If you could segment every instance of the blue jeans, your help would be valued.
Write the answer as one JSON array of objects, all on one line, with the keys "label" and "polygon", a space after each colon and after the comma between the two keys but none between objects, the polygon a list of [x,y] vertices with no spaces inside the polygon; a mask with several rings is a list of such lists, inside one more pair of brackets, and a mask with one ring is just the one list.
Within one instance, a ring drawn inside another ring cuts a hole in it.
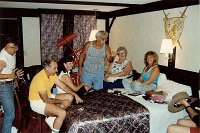
[{"label": "blue jeans", "polygon": [[124,79],[123,78],[122,83],[125,89],[128,93],[133,93],[144,94],[147,92],[145,91],[152,90],[156,90],[157,88],[156,84],[143,85],[138,83],[132,83],[132,81],[128,79]]},{"label": "blue jeans", "polygon": [[103,83],[104,75],[104,71],[103,71],[99,73],[93,73],[95,74],[88,73],[84,71],[83,71],[82,75],[81,82],[85,82],[88,86],[93,86],[95,90],[98,90],[103,88]]},{"label": "blue jeans", "polygon": [[14,84],[12,83],[8,84],[0,84],[0,101],[2,104],[4,112],[4,116],[2,128],[2,133],[11,133],[12,123],[15,117],[15,113],[14,100]]}]

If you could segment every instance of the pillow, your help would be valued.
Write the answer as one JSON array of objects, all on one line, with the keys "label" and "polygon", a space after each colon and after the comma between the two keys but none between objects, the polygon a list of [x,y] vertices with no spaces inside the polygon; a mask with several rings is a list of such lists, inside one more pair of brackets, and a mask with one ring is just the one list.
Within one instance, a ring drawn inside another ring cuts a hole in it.
[{"label": "pillow", "polygon": [[166,75],[164,73],[160,73],[157,84],[157,86],[159,89],[161,85],[167,82],[168,82]]},{"label": "pillow", "polygon": [[170,102],[173,96],[178,93],[180,92],[184,92],[188,93],[189,96],[192,95],[191,88],[190,86],[185,85],[169,80],[167,81],[169,82],[166,82],[160,86],[157,90],[158,91],[165,91],[168,95],[166,97],[165,101],[169,101]]}]

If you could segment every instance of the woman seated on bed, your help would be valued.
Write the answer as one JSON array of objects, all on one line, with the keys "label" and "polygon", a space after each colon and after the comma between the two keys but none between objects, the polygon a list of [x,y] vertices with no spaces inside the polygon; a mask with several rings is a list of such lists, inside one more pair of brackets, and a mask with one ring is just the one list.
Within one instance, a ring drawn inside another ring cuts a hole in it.
[{"label": "woman seated on bed", "polygon": [[158,65],[158,55],[153,51],[149,51],[145,54],[144,58],[145,68],[144,68],[142,73],[138,80],[133,81],[131,82],[127,80],[124,80],[122,81],[125,88],[129,93],[145,94],[146,91],[151,90],[156,90],[157,87],[156,87],[160,72]]},{"label": "woman seated on bed", "polygon": [[117,51],[116,55],[118,55],[118,59],[117,60],[115,56],[114,58],[115,58],[114,62],[109,65],[107,70],[104,76],[103,87],[105,89],[121,88],[125,88],[124,87],[122,83],[122,79],[126,78],[130,76],[133,68],[132,66],[132,62],[126,59],[127,54],[127,50],[126,48],[121,46],[121,47],[118,48]]},{"label": "woman seated on bed", "polygon": [[[58,69],[59,79],[69,87],[75,92],[77,92],[78,95],[81,96],[85,94],[89,91],[90,87],[85,83],[80,83],[79,85],[75,85],[73,82],[73,81],[70,76],[70,73],[74,65],[73,60],[74,62],[74,58],[71,56],[68,56],[61,58],[58,63]],[[56,85],[57,91],[57,93],[65,93],[62,89],[57,86]]]}]

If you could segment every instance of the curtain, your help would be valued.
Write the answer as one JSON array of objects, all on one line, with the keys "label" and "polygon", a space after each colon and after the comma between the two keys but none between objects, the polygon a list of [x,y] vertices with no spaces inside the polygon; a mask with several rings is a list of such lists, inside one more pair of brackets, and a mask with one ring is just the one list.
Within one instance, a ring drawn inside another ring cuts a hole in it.
[{"label": "curtain", "polygon": [[63,36],[63,27],[64,15],[58,14],[42,14],[41,17],[41,57],[43,62],[47,57],[52,56],[54,56],[58,61],[63,55],[63,47],[57,48],[56,45],[57,40]]},{"label": "curtain", "polygon": [[78,38],[74,39],[73,44],[73,49],[76,50],[82,48],[84,45],[89,39],[89,37],[91,30],[96,29],[97,25],[96,16],[94,15],[75,15],[74,18],[74,33],[78,36],[76,37]]}]

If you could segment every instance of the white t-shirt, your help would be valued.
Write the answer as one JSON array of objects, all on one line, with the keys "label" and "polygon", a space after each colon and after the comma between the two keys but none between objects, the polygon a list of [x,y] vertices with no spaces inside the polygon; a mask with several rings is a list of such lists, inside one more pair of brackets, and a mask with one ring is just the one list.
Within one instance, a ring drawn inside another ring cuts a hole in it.
[{"label": "white t-shirt", "polygon": [[[57,86],[56,85],[57,93],[57,94],[64,93],[66,93],[64,90]],[[59,77],[59,80],[62,76],[62,75],[66,74],[70,76],[70,71],[65,73],[66,72],[61,71],[61,72],[58,77]]]},{"label": "white t-shirt", "polygon": [[[6,65],[2,71],[1,70],[1,74],[11,74],[13,69],[15,69],[16,65],[16,53],[15,55],[11,55],[6,52],[4,48],[3,48],[0,53],[0,60],[3,60],[6,64]],[[0,81],[10,81],[14,79],[12,79],[0,79]]]}]

